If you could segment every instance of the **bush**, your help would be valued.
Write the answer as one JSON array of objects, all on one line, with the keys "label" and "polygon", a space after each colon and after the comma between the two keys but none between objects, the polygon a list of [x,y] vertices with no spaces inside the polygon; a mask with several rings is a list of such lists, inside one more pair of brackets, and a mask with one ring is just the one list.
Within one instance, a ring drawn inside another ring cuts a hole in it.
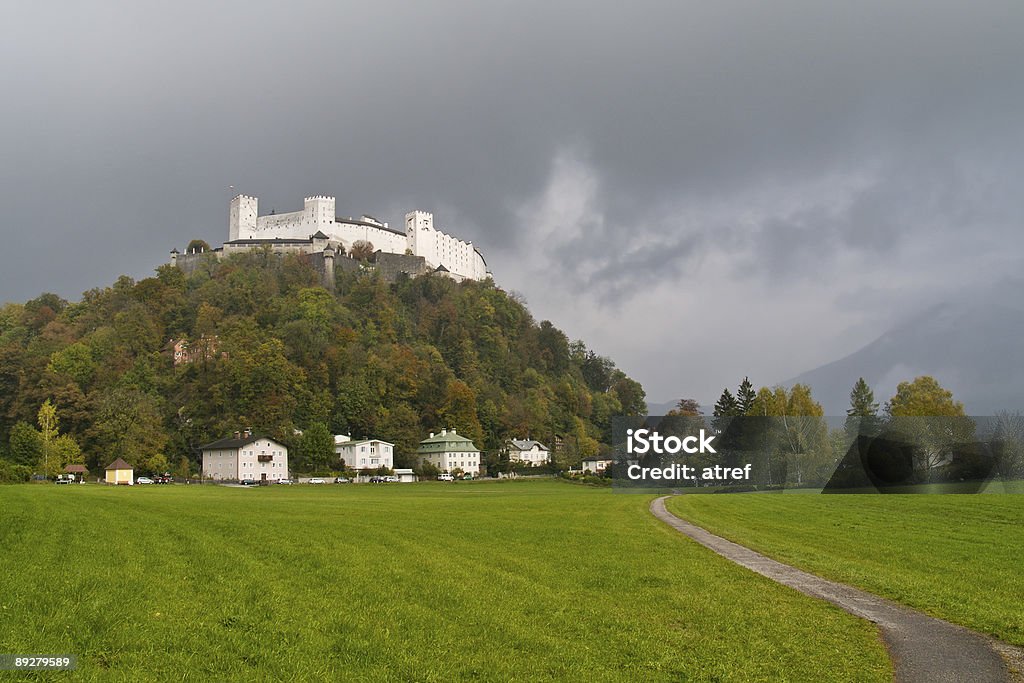
[{"label": "bush", "polygon": [[28,466],[16,464],[4,461],[0,461],[0,483],[20,483],[29,482],[31,475],[31,470]]}]

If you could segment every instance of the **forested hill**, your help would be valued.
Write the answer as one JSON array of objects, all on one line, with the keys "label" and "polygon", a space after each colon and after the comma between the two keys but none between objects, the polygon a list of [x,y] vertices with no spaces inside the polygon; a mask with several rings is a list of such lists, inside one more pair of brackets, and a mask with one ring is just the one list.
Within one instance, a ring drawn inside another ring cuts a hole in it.
[{"label": "forested hill", "polygon": [[[0,309],[0,453],[6,461],[34,467],[43,439],[53,453],[53,439],[62,434],[64,461],[74,458],[75,444],[94,473],[119,456],[143,470],[181,469],[189,457],[195,472],[199,445],[248,427],[294,446],[298,429],[379,438],[396,443],[396,467],[411,466],[416,445],[431,432],[452,426],[473,439],[492,466],[506,438],[534,438],[558,449],[559,464],[571,464],[608,447],[611,415],[644,413],[644,392],[638,383],[546,321],[537,324],[523,304],[488,281],[457,283],[438,275],[404,278],[391,285],[371,273],[338,273],[336,294],[319,286],[319,273],[301,258],[252,253],[212,264],[188,277],[172,265],[161,266],[153,277],[136,282],[123,276],[110,288],[87,291],[79,302],[69,303],[51,294]],[[172,339],[191,341],[194,361],[175,365]],[[58,429],[40,425],[40,408],[48,400],[57,407]]]}]

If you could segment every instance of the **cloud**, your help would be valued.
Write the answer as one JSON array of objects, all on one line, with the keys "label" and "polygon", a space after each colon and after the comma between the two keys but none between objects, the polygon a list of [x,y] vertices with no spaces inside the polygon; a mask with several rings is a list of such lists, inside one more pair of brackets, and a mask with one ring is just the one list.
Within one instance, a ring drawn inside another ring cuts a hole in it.
[{"label": "cloud", "polygon": [[0,8],[0,58],[15,67],[0,72],[4,163],[0,165],[2,299],[22,300],[49,289],[71,298],[124,272],[140,278],[195,236],[214,242],[224,239],[229,185],[260,197],[262,207],[294,211],[308,193],[335,194],[341,215],[371,214],[395,222],[414,207],[433,211],[440,228],[475,241],[503,286],[524,292],[538,313],[592,344],[639,378],[656,400],[688,393],[703,400],[744,374],[767,384],[850,352],[912,308],[1020,272],[1024,91],[1017,86],[1024,50],[1019,34],[1024,6],[1015,1],[818,3],[800,1],[630,4],[509,2],[479,3],[444,0],[417,7],[359,3],[63,3],[9,3]]}]

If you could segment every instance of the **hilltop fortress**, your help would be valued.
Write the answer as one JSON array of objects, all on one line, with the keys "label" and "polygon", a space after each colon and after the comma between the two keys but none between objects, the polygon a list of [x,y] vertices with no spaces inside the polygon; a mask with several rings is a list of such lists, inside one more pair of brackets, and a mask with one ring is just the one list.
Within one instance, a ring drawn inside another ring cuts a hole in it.
[{"label": "hilltop fortress", "polygon": [[[323,196],[306,197],[303,210],[287,213],[258,215],[258,198],[239,194],[231,200],[229,211],[229,240],[212,252],[219,258],[228,254],[268,247],[276,254],[295,253],[314,255],[316,261],[333,271],[336,256],[350,253],[355,242],[364,241],[372,245],[379,263],[414,275],[430,271],[442,273],[457,280],[482,280],[490,276],[484,257],[474,244],[434,229],[432,213],[416,210],[406,214],[404,230],[398,230],[365,214],[359,219],[336,217],[335,197]],[[171,261],[185,270],[192,270],[198,257],[202,258],[205,252],[182,254],[174,250],[171,254]],[[406,258],[390,258],[386,255],[398,255]]]}]

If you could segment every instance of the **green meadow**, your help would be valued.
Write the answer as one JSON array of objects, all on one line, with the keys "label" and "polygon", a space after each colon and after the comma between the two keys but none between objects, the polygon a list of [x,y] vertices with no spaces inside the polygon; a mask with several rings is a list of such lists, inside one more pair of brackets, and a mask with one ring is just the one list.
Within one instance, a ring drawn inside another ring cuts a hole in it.
[{"label": "green meadow", "polygon": [[493,483],[268,487],[247,489],[206,486],[130,487],[26,485],[0,486],[0,654],[77,654],[78,670],[51,676],[69,680],[419,680],[587,680],[591,681],[682,680],[891,680],[891,666],[873,626],[735,566],[656,521],[648,512],[649,498],[553,481]]},{"label": "green meadow", "polygon": [[713,532],[779,560],[832,579],[849,583],[938,617],[984,632],[1016,645],[1024,645],[1024,495],[800,495],[738,494],[734,495],[682,495],[668,501],[668,510]]}]

